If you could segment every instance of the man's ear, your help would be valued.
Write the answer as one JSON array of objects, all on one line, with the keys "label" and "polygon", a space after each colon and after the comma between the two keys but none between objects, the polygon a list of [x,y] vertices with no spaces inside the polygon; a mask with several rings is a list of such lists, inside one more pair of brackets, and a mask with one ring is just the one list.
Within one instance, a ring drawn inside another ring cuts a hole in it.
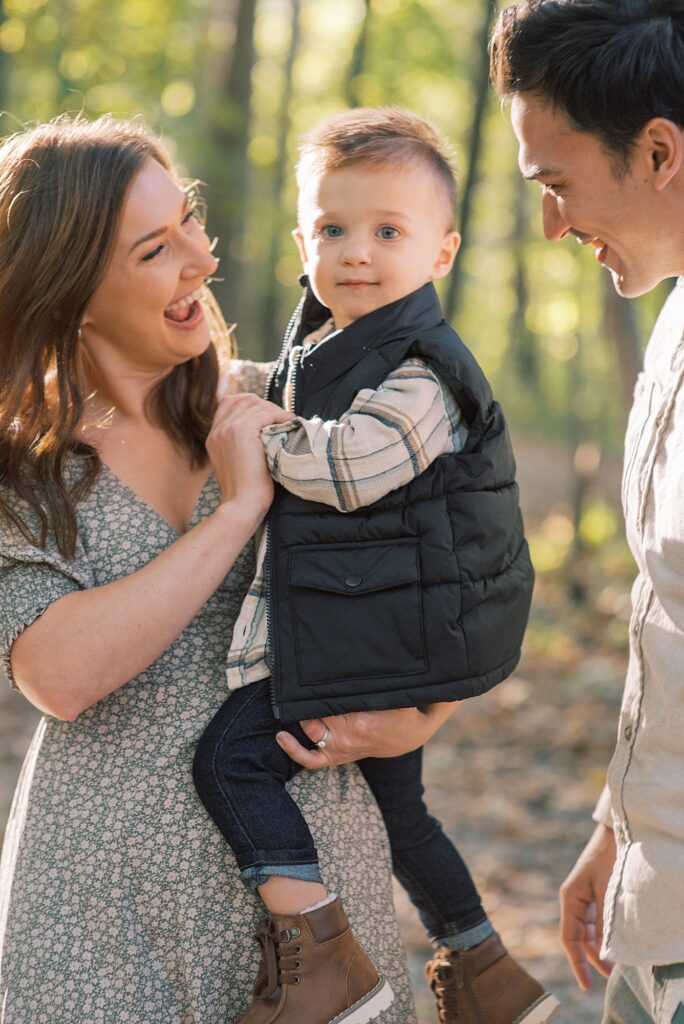
[{"label": "man's ear", "polygon": [[666,188],[681,169],[684,161],[684,132],[673,122],[666,118],[658,117],[650,120],[641,131],[638,144],[643,148],[648,161],[648,172],[657,191]]},{"label": "man's ear", "polygon": [[461,235],[455,231],[449,231],[444,237],[438,254],[433,266],[431,277],[432,280],[436,280],[446,277],[451,269],[461,244]]},{"label": "man's ear", "polygon": [[303,233],[299,227],[296,227],[291,233],[297,246],[303,268],[306,270],[307,256],[305,242]]}]

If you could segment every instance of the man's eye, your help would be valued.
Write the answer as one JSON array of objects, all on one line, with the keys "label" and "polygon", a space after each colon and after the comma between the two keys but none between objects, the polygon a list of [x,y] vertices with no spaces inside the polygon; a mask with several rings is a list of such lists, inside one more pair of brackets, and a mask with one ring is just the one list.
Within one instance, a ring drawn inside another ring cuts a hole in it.
[{"label": "man's eye", "polygon": [[321,233],[324,237],[331,238],[338,238],[342,236],[343,232],[341,228],[337,225],[331,224],[333,225],[327,225],[322,229]]},{"label": "man's eye", "polygon": [[390,240],[398,236],[399,233],[396,228],[386,225],[384,226],[380,227],[376,233],[381,239],[386,240]]}]

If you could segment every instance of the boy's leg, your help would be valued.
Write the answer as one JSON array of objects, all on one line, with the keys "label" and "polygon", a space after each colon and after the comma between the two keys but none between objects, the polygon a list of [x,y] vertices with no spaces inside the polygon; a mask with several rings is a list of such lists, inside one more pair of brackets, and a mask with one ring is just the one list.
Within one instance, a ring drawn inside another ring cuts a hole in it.
[{"label": "boy's leg", "polygon": [[[283,907],[266,905],[275,912],[296,912],[321,899],[326,891],[322,888],[317,854],[309,829],[297,805],[286,791],[285,784],[299,771],[299,766],[286,755],[274,739],[279,727],[272,712],[268,679],[235,691],[217,712],[199,741],[193,764],[193,779],[202,802],[236,855],[242,881],[251,890],[262,887],[262,896],[267,895],[267,885],[273,877],[308,883],[306,890],[300,890],[305,901],[298,906]],[[296,738],[309,742],[303,733]]]},{"label": "boy's leg", "polygon": [[422,750],[391,759],[367,759],[358,764],[375,796],[387,826],[395,873],[416,906],[431,938],[439,948],[425,967],[428,980],[437,999],[440,1021],[449,1024],[478,1020],[490,1024],[545,1024],[559,1003],[509,955],[483,910],[479,895],[465,863],[436,820],[429,815],[423,799],[422,770]]},{"label": "boy's leg", "polygon": [[[306,822],[284,786],[300,768],[276,744],[275,735],[280,727],[272,714],[268,681],[236,690],[212,720],[198,744],[192,772],[201,799],[235,853],[243,880],[250,890],[257,888],[273,917],[260,925],[258,936],[264,955],[250,1005],[236,1024],[328,1024],[332,1020],[351,1024],[375,1020],[393,1001],[393,991],[355,940],[339,898],[328,895],[321,883],[315,847]],[[312,745],[298,725],[290,729],[307,747]]]},{"label": "boy's leg", "polygon": [[389,836],[394,872],[416,907],[432,941],[465,951],[481,942],[494,932],[481,903],[480,897],[466,864],[435,818],[429,815],[423,798],[422,771],[422,749],[396,758],[368,759],[359,762],[359,766],[380,808]]}]

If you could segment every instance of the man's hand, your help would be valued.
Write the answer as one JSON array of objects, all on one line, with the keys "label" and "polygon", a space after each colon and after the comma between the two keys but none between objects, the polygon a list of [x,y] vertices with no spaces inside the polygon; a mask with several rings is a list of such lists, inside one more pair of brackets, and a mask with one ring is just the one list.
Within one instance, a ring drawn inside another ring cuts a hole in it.
[{"label": "man's hand", "polygon": [[616,848],[613,830],[600,823],[560,889],[561,929],[561,940],[579,987],[586,991],[591,985],[590,963],[603,977],[609,977],[613,964],[601,959],[600,955],[603,933],[603,915],[605,894],[616,856]]}]

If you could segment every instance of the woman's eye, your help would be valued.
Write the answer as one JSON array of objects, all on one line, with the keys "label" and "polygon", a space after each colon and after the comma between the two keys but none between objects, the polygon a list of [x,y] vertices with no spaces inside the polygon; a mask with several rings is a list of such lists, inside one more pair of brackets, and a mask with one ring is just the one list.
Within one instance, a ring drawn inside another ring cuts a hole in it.
[{"label": "woman's eye", "polygon": [[201,223],[200,212],[196,206],[191,206],[188,210],[182,220],[182,224],[184,225],[188,223],[193,220],[193,219],[199,223]]},{"label": "woman's eye", "polygon": [[142,257],[142,262],[150,261],[160,254],[165,248],[165,244],[162,243],[157,246],[150,252],[146,254]]},{"label": "woman's eye", "polygon": [[343,232],[341,228],[337,225],[331,224],[333,225],[327,225],[322,229],[321,233],[323,237],[332,238],[338,238],[342,236]]},{"label": "woman's eye", "polygon": [[387,225],[380,227],[376,233],[381,239],[385,240],[389,240],[393,239],[398,236],[399,233],[396,228]]}]

